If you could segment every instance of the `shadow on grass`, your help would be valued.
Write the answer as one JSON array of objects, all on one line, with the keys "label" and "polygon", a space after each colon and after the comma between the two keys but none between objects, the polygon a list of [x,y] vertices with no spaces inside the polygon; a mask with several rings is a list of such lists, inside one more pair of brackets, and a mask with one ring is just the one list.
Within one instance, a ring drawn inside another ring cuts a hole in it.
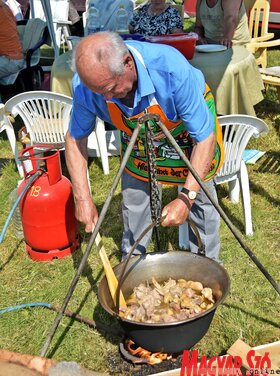
[{"label": "shadow on grass", "polygon": [[[244,234],[244,219],[242,216],[242,220],[238,218],[231,212],[230,208],[226,206],[221,202],[221,198],[224,198],[228,196],[228,190],[224,187],[220,186],[217,190],[218,195],[219,199],[219,204],[232,223]],[[264,161],[262,165],[258,168],[257,172],[264,173],[272,173],[279,174],[280,170],[279,157],[279,153],[271,152],[270,156]],[[266,198],[268,202],[278,206],[280,205],[280,200],[272,196],[264,189],[262,185],[254,183],[253,181],[250,181],[250,191],[255,194]],[[237,205],[242,205],[240,197],[240,201]],[[232,206],[237,204],[230,203]]]},{"label": "shadow on grass", "polygon": [[280,153],[278,152],[273,151],[269,151],[262,157],[261,164],[257,170],[257,172],[262,173],[266,173],[279,174],[280,172]]},{"label": "shadow on grass", "polygon": [[[121,329],[115,328],[111,325],[110,326],[99,320],[94,320],[80,316],[79,314],[84,305],[87,301],[89,296],[92,291],[91,287],[85,294],[79,306],[68,323],[56,342],[52,349],[48,352],[47,356],[51,358],[53,357],[67,335],[73,324],[76,320],[80,321],[96,330],[106,337],[107,340],[113,343],[117,344],[123,336]],[[118,338],[114,342],[112,337]],[[79,319],[75,319],[75,316],[79,316]]]},{"label": "shadow on grass", "polygon": [[280,327],[279,323],[275,322],[274,322],[270,320],[265,317],[260,317],[260,316],[248,311],[244,309],[239,306],[233,304],[223,303],[223,304],[225,307],[235,309],[244,313],[250,316],[251,317],[255,318],[255,319],[264,323],[266,323],[275,327],[276,328],[280,328]]},{"label": "shadow on grass", "polygon": [[280,104],[279,104],[275,101],[269,98],[268,97],[266,93],[266,98],[262,100],[262,101],[255,106],[256,114],[258,118],[264,119],[268,118],[272,120],[273,120],[274,116],[279,114],[280,108]]},{"label": "shadow on grass", "polygon": [[17,244],[15,248],[13,250],[9,255],[7,260],[1,265],[0,266],[0,272],[2,272],[7,265],[12,261],[16,254],[16,253],[19,249],[20,244],[24,241],[22,240],[20,240]]},{"label": "shadow on grass", "polygon": [[252,182],[250,182],[250,187],[251,191],[258,195],[267,199],[267,201],[277,206],[279,206],[280,204],[280,200],[273,197],[269,194],[267,192],[263,187]]}]

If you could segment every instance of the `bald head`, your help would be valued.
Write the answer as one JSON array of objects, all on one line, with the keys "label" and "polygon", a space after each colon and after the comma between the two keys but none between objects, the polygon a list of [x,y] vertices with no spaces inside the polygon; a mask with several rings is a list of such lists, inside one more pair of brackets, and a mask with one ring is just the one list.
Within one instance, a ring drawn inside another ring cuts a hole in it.
[{"label": "bald head", "polygon": [[122,38],[118,34],[110,32],[100,32],[83,38],[76,48],[74,55],[74,65],[79,76],[84,85],[88,87],[91,91],[104,96],[107,101],[113,98],[124,98],[133,96],[137,85],[137,72],[134,60]]},{"label": "bald head", "polygon": [[74,66],[82,81],[86,84],[93,75],[97,75],[104,70],[111,73],[113,76],[122,74],[124,70],[123,60],[125,55],[129,53],[128,49],[122,39],[118,34],[110,32],[100,32],[83,38],[77,46],[74,57]]}]

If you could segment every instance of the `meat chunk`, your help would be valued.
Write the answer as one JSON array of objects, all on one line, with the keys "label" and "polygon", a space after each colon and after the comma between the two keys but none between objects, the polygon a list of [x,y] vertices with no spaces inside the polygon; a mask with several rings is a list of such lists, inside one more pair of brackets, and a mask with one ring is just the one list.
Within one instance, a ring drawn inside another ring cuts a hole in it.
[{"label": "meat chunk", "polygon": [[175,280],[170,278],[166,281],[160,283],[153,277],[151,283],[145,282],[134,288],[132,294],[127,300],[127,310],[120,312],[121,316],[129,320],[151,323],[168,323],[185,320],[193,317],[211,308],[215,302],[213,297],[213,293],[211,288],[203,286],[201,282],[195,281],[188,281],[183,279]]}]

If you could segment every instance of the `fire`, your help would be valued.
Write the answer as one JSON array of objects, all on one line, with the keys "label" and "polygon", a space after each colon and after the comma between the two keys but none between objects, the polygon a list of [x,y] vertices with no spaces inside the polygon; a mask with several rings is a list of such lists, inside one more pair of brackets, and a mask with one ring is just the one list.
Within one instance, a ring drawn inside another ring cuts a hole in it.
[{"label": "fire", "polygon": [[172,355],[160,352],[157,352],[153,353],[141,347],[133,348],[135,344],[132,340],[128,340],[127,344],[127,348],[130,353],[134,356],[144,359],[145,359],[146,363],[153,365],[156,364],[160,363],[165,360],[170,360],[174,361],[175,360],[172,356]]}]

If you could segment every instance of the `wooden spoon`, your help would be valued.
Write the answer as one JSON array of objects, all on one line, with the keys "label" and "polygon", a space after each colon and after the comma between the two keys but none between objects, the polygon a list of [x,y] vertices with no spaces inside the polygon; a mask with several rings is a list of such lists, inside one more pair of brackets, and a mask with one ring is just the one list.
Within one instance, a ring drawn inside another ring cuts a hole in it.
[{"label": "wooden spoon", "polygon": [[[112,267],[108,258],[100,235],[98,231],[96,236],[95,241],[97,247],[99,251],[99,253],[105,272],[109,289],[115,306],[116,306],[116,292],[118,284],[118,281]],[[119,306],[126,309],[127,305],[122,292],[120,289],[120,302]]]}]

